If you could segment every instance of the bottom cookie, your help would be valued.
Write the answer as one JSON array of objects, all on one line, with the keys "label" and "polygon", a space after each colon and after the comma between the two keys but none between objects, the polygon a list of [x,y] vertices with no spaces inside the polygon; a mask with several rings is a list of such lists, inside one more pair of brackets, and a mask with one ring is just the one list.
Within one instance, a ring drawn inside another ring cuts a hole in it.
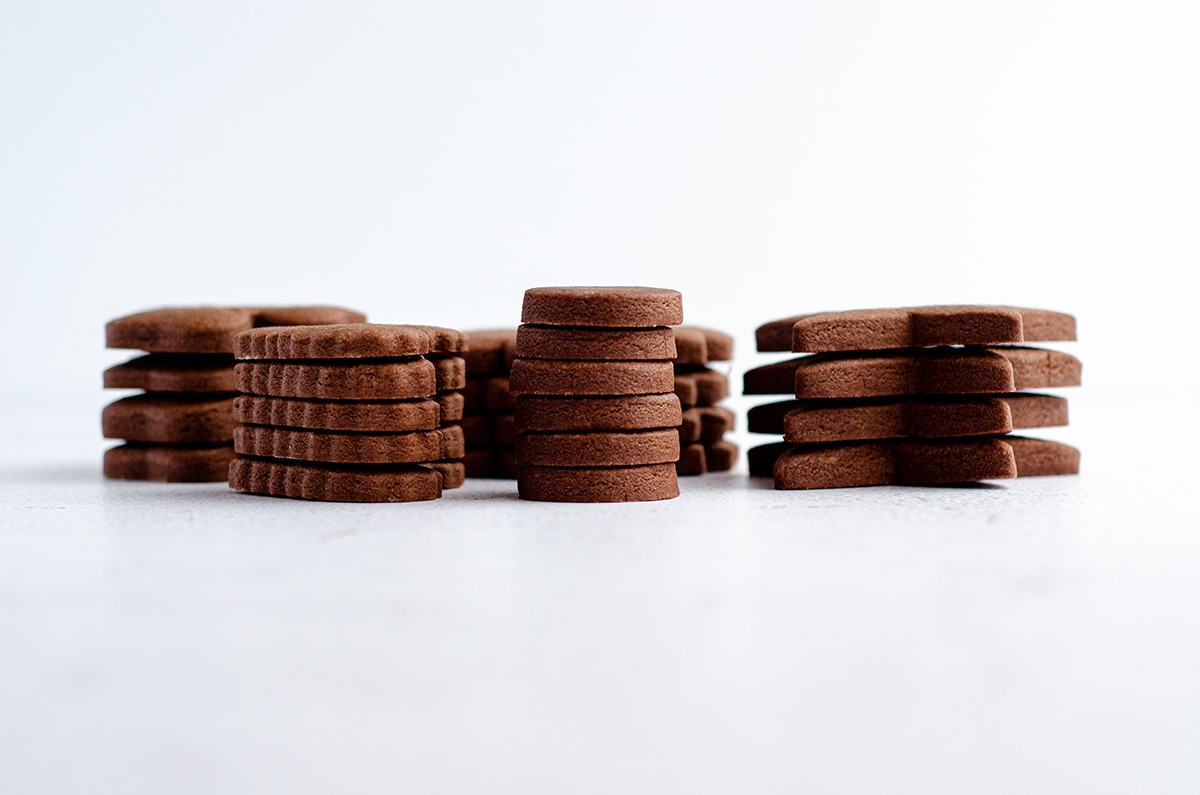
[{"label": "bottom cookie", "polygon": [[232,444],[193,446],[128,443],[107,450],[104,456],[103,471],[105,478],[143,480],[161,482],[219,482],[227,480],[230,463],[234,457]]},{"label": "bottom cookie", "polygon": [[833,488],[896,484],[917,485],[967,482],[1017,477],[1018,469],[1012,447],[1000,438],[978,437],[967,440],[906,440],[793,445],[779,456],[774,465],[775,488],[783,490]]},{"label": "bottom cookie", "polygon": [[1012,447],[1016,460],[1018,477],[1066,475],[1079,473],[1080,463],[1080,451],[1072,446],[1052,441],[1026,437],[1008,435],[999,438]]},{"label": "bottom cookie", "polygon": [[648,501],[671,499],[680,496],[674,462],[630,467],[561,467],[523,466],[518,473],[518,494],[523,499],[538,501],[567,502],[586,502],[590,503]]},{"label": "bottom cookie", "polygon": [[676,468],[678,476],[690,476],[713,472],[729,471],[735,466],[738,453],[737,445],[722,439],[711,443],[694,443],[682,446]]},{"label": "bottom cookie", "polygon": [[335,464],[319,464],[237,456],[228,467],[228,482],[232,489],[248,493],[320,501],[343,502],[411,502],[438,499],[442,492],[442,475],[434,469],[417,465],[387,465],[375,466]]},{"label": "bottom cookie", "polygon": [[433,469],[442,475],[442,489],[453,489],[461,487],[465,483],[466,471],[464,463],[460,460],[443,460],[423,464],[423,466]]}]

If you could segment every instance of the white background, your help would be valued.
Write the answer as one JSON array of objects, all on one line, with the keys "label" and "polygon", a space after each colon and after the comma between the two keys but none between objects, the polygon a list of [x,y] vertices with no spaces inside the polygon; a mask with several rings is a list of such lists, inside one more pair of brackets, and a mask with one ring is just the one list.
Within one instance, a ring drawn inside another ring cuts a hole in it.
[{"label": "white background", "polygon": [[[1192,272],[1200,256],[1200,5],[1187,2],[862,3],[240,3],[6,2],[0,5],[0,234],[7,372],[0,386],[0,786],[7,791],[262,791],[266,790],[557,791],[1195,791],[1200,773],[1188,752],[1200,742],[1195,511],[1190,501],[1196,434]],[[1084,475],[977,490],[876,490],[800,495],[757,490],[739,475],[685,484],[685,497],[665,505],[572,509],[514,503],[508,483],[465,490],[431,508],[330,507],[235,497],[222,488],[103,483],[99,477],[100,371],[126,354],[102,349],[106,319],[158,305],[336,303],[366,310],[373,320],[471,327],[515,325],[526,286],[639,283],[681,289],[688,321],[735,332],[740,350],[734,373],[754,364],[752,328],[768,319],[804,311],[944,302],[1009,303],[1075,312],[1087,386],[1072,393],[1073,427],[1052,434],[1084,449]]]}]

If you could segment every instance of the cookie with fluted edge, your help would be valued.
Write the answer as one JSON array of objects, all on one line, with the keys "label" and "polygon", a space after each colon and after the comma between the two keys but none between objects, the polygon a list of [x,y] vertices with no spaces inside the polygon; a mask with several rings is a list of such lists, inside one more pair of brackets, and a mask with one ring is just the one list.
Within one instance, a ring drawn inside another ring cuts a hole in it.
[{"label": "cookie with fluted edge", "polygon": [[419,465],[361,466],[274,460],[237,456],[228,467],[228,483],[231,488],[240,492],[318,501],[341,502],[411,502],[432,500],[441,497],[443,475],[433,468]]},{"label": "cookie with fluted edge", "polygon": [[679,291],[659,288],[641,287],[568,286],[531,288],[525,292],[521,318],[522,323],[609,328],[642,328],[679,325],[683,322],[682,297]]},{"label": "cookie with fluted edge", "polygon": [[365,322],[365,315],[356,311],[335,307],[314,306],[310,307],[240,308],[204,307],[166,308],[137,313],[112,320],[106,326],[106,347],[139,349],[152,353],[233,353],[235,335],[258,327],[360,323]]},{"label": "cookie with fluted edge", "polygon": [[234,430],[234,449],[239,455],[324,462],[372,464],[414,463],[460,458],[464,449],[463,434],[458,426],[448,426],[433,430],[396,433],[346,432],[251,425],[239,425]]},{"label": "cookie with fluted edge", "polygon": [[519,496],[523,499],[538,501],[603,503],[610,502],[654,501],[674,498],[680,496],[674,462],[632,467],[562,467],[522,466],[517,476]]},{"label": "cookie with fluted edge", "polygon": [[728,377],[722,373],[708,369],[702,369],[691,371],[683,371],[677,368],[674,375],[674,389],[684,407],[701,406],[706,407],[715,405],[729,395]]},{"label": "cookie with fluted edge", "polygon": [[242,423],[285,427],[349,431],[398,432],[435,429],[442,421],[439,403],[433,400],[421,398],[406,400],[358,401],[282,398],[256,395],[241,395],[233,400],[233,419]]},{"label": "cookie with fluted edge", "polygon": [[140,389],[150,392],[236,392],[234,381],[234,360],[232,356],[224,354],[146,354],[110,367],[103,372],[104,388],[127,389]]},{"label": "cookie with fluted edge", "polygon": [[103,462],[103,473],[106,478],[141,480],[164,482],[223,482],[227,479],[230,463],[234,457],[233,445],[228,443],[207,445],[177,445],[126,443],[105,451]]},{"label": "cookie with fluted edge", "polygon": [[463,394],[457,391],[436,393],[431,399],[437,403],[440,409],[441,422],[455,422],[460,420],[464,417],[465,401]]},{"label": "cookie with fluted edge", "polygon": [[792,445],[779,456],[774,465],[775,488],[784,490],[803,489],[840,488],[877,485],[916,485],[969,482],[983,480],[1014,478],[1019,472],[1012,447],[999,438],[970,437],[963,439],[862,441],[808,445]]},{"label": "cookie with fluted edge", "polygon": [[325,363],[258,361],[240,361],[234,366],[235,386],[243,393],[281,397],[352,400],[379,400],[429,397],[436,393],[436,372],[433,363],[423,358],[403,360],[369,360],[350,363]]},{"label": "cookie with fluted edge", "polygon": [[730,335],[711,329],[689,326],[680,326],[673,329],[677,352],[673,359],[676,365],[703,366],[713,361],[729,361],[733,354],[733,339]]},{"label": "cookie with fluted edge", "polygon": [[660,327],[637,329],[587,328],[525,324],[518,328],[516,340],[516,356],[526,359],[550,359],[580,361],[619,361],[670,360],[676,357],[675,335],[670,327]]},{"label": "cookie with fluted edge", "polygon": [[672,391],[674,386],[674,371],[670,362],[647,361],[569,361],[516,359],[509,380],[509,388],[514,394],[565,395],[622,395],[659,394]]},{"label": "cookie with fluted edge", "polygon": [[674,428],[628,431],[548,432],[527,432],[519,434],[516,441],[517,460],[523,465],[579,467],[598,467],[629,466],[675,462],[680,456],[680,438]]},{"label": "cookie with fluted edge", "polygon": [[234,423],[232,413],[234,397],[228,394],[180,394],[158,393],[136,395],[115,401],[104,408],[102,414],[102,432],[106,438],[149,443],[172,444],[225,443],[232,440]]},{"label": "cookie with fluted edge", "polygon": [[937,306],[857,310],[800,315],[766,323],[756,330],[757,349],[762,352],[823,352],[889,349],[949,345],[987,345],[1041,341],[1067,341],[1076,339],[1076,319],[1068,314],[1046,310],[982,305],[943,305]]},{"label": "cookie with fluted edge", "polygon": [[427,358],[433,363],[435,370],[435,382],[437,391],[442,392],[462,390],[466,385],[466,372],[464,358],[454,355],[430,354]]}]

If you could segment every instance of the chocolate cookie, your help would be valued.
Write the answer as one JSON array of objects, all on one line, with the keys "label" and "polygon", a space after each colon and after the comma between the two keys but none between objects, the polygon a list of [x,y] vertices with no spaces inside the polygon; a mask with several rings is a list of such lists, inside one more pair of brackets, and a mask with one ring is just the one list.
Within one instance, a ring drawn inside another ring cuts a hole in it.
[{"label": "chocolate cookie", "polygon": [[559,467],[523,466],[518,473],[518,492],[521,499],[560,502],[621,502],[672,499],[679,495],[678,485],[674,462],[642,466],[601,468],[593,467]]},{"label": "chocolate cookie", "polygon": [[1017,467],[1012,447],[999,439],[974,437],[960,440],[898,440],[806,445],[795,445],[781,454],[774,464],[775,488],[782,489],[840,488],[871,485],[956,483],[1017,477]]},{"label": "chocolate cookie", "polygon": [[739,448],[736,444],[723,440],[719,440],[704,444],[707,472],[720,472],[732,470],[736,463]]},{"label": "chocolate cookie", "polygon": [[929,348],[883,352],[810,355],[749,370],[744,375],[744,394],[795,394],[801,398],[840,398],[911,394],[934,394],[1007,392],[1016,390],[1013,368],[1005,357],[982,349]]},{"label": "chocolate cookie", "polygon": [[988,397],[962,397],[947,400],[935,398],[844,401],[807,401],[805,405],[790,412],[784,417],[784,440],[793,443],[816,443],[855,440],[868,440],[913,437],[935,438],[1003,434],[1012,430],[1012,422],[1008,404],[1002,400]]},{"label": "chocolate cookie", "polygon": [[997,354],[1008,360],[1012,367],[1016,390],[1057,387],[1080,386],[1082,364],[1075,356],[1058,351],[1027,347],[1010,347],[990,347],[986,349],[989,353]]},{"label": "chocolate cookie", "polygon": [[357,361],[353,364],[323,364],[280,362],[238,362],[235,367],[235,384],[239,392],[280,397],[355,400],[379,400],[427,397],[436,393],[435,366],[425,358],[406,360],[375,360]]},{"label": "chocolate cookie", "polygon": [[439,392],[431,398],[439,405],[441,422],[455,422],[460,420],[464,417],[465,400],[463,394],[457,391],[450,392]]},{"label": "chocolate cookie", "polygon": [[692,409],[696,414],[700,422],[699,441],[710,444],[720,441],[725,433],[733,431],[735,426],[736,416],[730,409],[720,406],[708,406]]},{"label": "chocolate cookie", "polygon": [[699,411],[694,408],[690,408],[683,411],[681,421],[677,429],[681,444],[686,445],[690,445],[699,443],[701,426]]},{"label": "chocolate cookie", "polygon": [[676,473],[680,476],[692,476],[707,473],[706,451],[704,445],[696,442],[681,445],[679,460],[676,463]]},{"label": "chocolate cookie", "polygon": [[234,353],[238,360],[309,360],[414,357],[431,352],[431,335],[417,326],[353,323],[346,324],[260,328],[239,333],[234,339]]},{"label": "chocolate cookie", "polygon": [[680,456],[679,434],[673,429],[634,431],[552,432],[528,432],[518,435],[516,447],[517,459],[524,465],[563,467],[602,467],[629,466],[675,462]]},{"label": "chocolate cookie", "polygon": [[316,325],[332,323],[365,323],[365,316],[359,312],[333,307],[228,308],[194,307],[190,308],[168,308],[138,313],[113,320],[106,325],[106,345],[111,348],[132,348],[154,353],[233,353],[234,337],[239,333],[261,326],[290,325]]},{"label": "chocolate cookie", "polygon": [[443,475],[431,468],[419,465],[375,466],[359,466],[256,459],[238,456],[228,467],[228,481],[231,488],[242,492],[320,501],[343,502],[407,502],[432,500],[441,497]]},{"label": "chocolate cookie", "polygon": [[323,462],[379,464],[430,462],[461,457],[463,446],[462,431],[455,426],[432,430],[401,433],[363,433],[285,428],[253,425],[238,425],[234,431],[234,449],[239,455]]},{"label": "chocolate cookie", "polygon": [[680,325],[683,319],[681,294],[675,290],[641,287],[543,287],[526,290],[521,319],[523,323],[608,328],[642,328]]},{"label": "chocolate cookie", "polygon": [[510,381],[510,390],[517,394],[558,395],[626,395],[659,394],[672,391],[674,384],[673,368],[670,362],[582,362],[517,359],[513,365]]},{"label": "chocolate cookie", "polygon": [[1040,439],[1008,435],[1000,439],[1012,447],[1016,461],[1018,477],[1078,474],[1080,465],[1080,451],[1073,447],[1059,443]]},{"label": "chocolate cookie", "polygon": [[433,364],[435,369],[435,380],[437,392],[443,392],[462,390],[466,385],[466,372],[464,358],[457,356],[432,354],[427,357]]},{"label": "chocolate cookie", "polygon": [[548,359],[582,361],[615,361],[668,360],[675,358],[676,352],[675,336],[670,328],[616,329],[579,328],[562,326],[541,326],[525,324],[518,328],[516,340],[516,355],[525,359]]},{"label": "chocolate cookie", "polygon": [[515,343],[517,333],[514,329],[472,331],[468,333],[468,347],[463,353],[468,374],[495,374],[508,372],[515,357]]},{"label": "chocolate cookie", "polygon": [[512,390],[509,376],[494,376],[486,380],[485,398],[484,407],[491,411],[514,411],[516,396]]},{"label": "chocolate cookie", "polygon": [[102,413],[102,431],[106,438],[148,443],[168,444],[227,443],[233,439],[233,423],[232,410],[234,398],[231,394],[142,394],[118,400],[105,407]]},{"label": "chocolate cookie", "polygon": [[627,430],[677,427],[682,420],[680,401],[674,393],[617,397],[570,397],[525,395],[516,402],[515,423],[518,431],[533,430],[554,431]]},{"label": "chocolate cookie", "polygon": [[764,324],[755,332],[758,350],[764,352],[823,352],[904,348],[947,345],[980,345],[1076,339],[1075,319],[1071,315],[1049,311],[996,306],[946,306],[859,310],[801,315]]},{"label": "chocolate cookie", "polygon": [[228,355],[150,354],[137,357],[109,368],[104,372],[104,388],[139,389],[154,392],[235,392],[234,377],[234,358]]},{"label": "chocolate cookie", "polygon": [[793,446],[785,442],[774,442],[753,447],[748,450],[747,454],[749,474],[755,477],[773,477],[775,461],[786,451]]},{"label": "chocolate cookie", "polygon": [[704,369],[693,371],[681,371],[677,369],[674,378],[675,391],[684,406],[713,406],[728,396],[728,377],[721,373],[712,370]]},{"label": "chocolate cookie", "polygon": [[703,366],[712,361],[729,361],[733,356],[733,339],[730,335],[714,330],[696,327],[681,326],[674,329],[675,343],[677,353],[674,358],[675,365]]},{"label": "chocolate cookie", "polygon": [[104,476],[108,478],[142,480],[162,482],[222,482],[226,480],[234,452],[231,444],[199,445],[192,446],[127,443],[105,451],[103,466]]},{"label": "chocolate cookie", "polygon": [[442,422],[438,402],[427,399],[373,401],[346,401],[281,398],[242,394],[233,401],[233,420],[248,424],[346,431],[395,432],[435,429]]},{"label": "chocolate cookie", "polygon": [[425,463],[421,465],[437,471],[442,477],[442,489],[452,489],[459,488],[465,484],[466,470],[464,463],[460,460],[443,460],[441,461]]},{"label": "chocolate cookie", "polygon": [[412,326],[426,333],[430,341],[430,353],[437,354],[460,356],[468,349],[469,335],[462,331],[445,327],[422,325]]}]

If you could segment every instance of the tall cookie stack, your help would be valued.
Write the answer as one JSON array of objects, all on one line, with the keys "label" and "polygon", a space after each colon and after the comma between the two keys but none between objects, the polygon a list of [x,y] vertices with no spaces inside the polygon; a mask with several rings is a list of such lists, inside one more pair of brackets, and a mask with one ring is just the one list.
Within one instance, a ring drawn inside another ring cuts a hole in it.
[{"label": "tall cookie stack", "polygon": [[679,476],[731,470],[737,461],[738,447],[724,438],[724,434],[734,429],[735,413],[718,403],[729,394],[727,375],[710,369],[709,363],[730,361],[733,355],[733,338],[729,335],[709,329],[682,326],[674,329],[675,342],[677,351],[674,359],[675,391],[683,407],[682,420],[679,430],[681,449],[676,468]]},{"label": "tall cookie stack", "polygon": [[442,357],[462,348],[463,335],[452,330],[413,326],[352,324],[265,329],[243,333],[236,338],[235,383],[240,394],[235,400],[234,459],[229,470],[229,485],[237,491],[314,500],[352,502],[406,502],[440,498],[443,487],[462,480],[463,437],[459,426],[443,424],[437,393]]},{"label": "tall cookie stack", "polygon": [[148,353],[104,371],[105,388],[145,390],[143,394],[117,400],[103,409],[102,426],[104,436],[126,442],[105,452],[104,475],[111,478],[175,482],[221,482],[227,480],[229,464],[233,458],[234,336],[240,332],[260,326],[364,322],[364,314],[334,307],[230,308],[195,307],[155,310],[117,318],[106,325],[106,341],[109,348],[139,349]]},{"label": "tall cookie stack", "polygon": [[803,315],[767,323],[756,331],[759,352],[793,351],[812,354],[747,371],[743,379],[746,395],[794,394],[797,399],[757,406],[748,413],[748,429],[755,433],[783,434],[784,442],[758,446],[749,452],[751,475],[774,476],[776,489],[798,489],[890,484],[933,484],[1079,472],[1079,450],[1056,442],[1010,435],[1013,429],[1067,425],[1066,399],[1023,390],[1078,386],[1082,372],[1079,360],[1063,352],[1019,345],[1025,342],[1075,340],[1075,318],[1064,313],[994,306],[937,306]]},{"label": "tall cookie stack", "polygon": [[549,287],[526,291],[509,385],[517,396],[515,410],[519,494],[523,499],[564,502],[614,502],[670,499],[679,495],[675,464],[679,457],[680,402],[674,393],[675,338],[670,327],[682,323],[682,296],[674,290],[632,287]]},{"label": "tall cookie stack", "polygon": [[465,459],[467,478],[515,478],[517,472],[515,446],[516,434],[513,420],[515,397],[509,388],[509,374],[515,355],[516,329],[469,331],[469,348],[465,354],[467,375],[464,393],[465,407],[462,425],[467,448]]}]

